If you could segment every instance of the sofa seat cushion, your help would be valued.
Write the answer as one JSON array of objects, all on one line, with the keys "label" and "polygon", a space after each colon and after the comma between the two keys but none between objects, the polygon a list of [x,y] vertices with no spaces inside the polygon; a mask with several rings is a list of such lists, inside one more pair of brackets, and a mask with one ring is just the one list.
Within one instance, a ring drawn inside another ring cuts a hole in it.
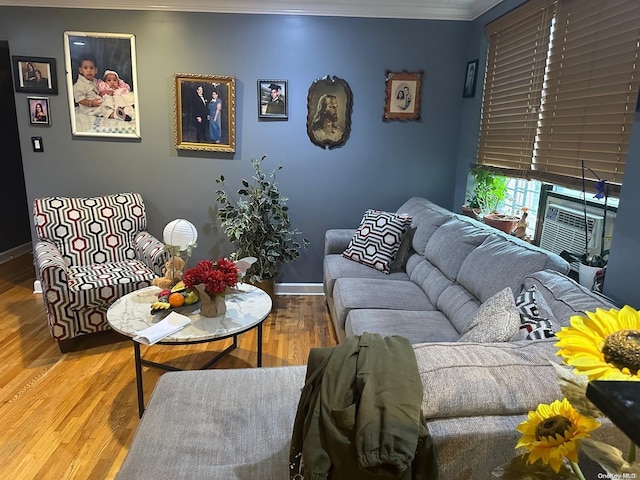
[{"label": "sofa seat cushion", "polygon": [[285,367],[173,372],[164,374],[158,381],[116,480],[151,480],[168,479],[197,480],[208,479],[245,480],[249,479],[278,480],[289,478],[288,464],[290,441],[301,389],[304,384],[306,367]]},{"label": "sofa seat cushion", "polygon": [[427,419],[438,418],[496,415],[523,414],[535,409],[539,403],[549,403],[562,397],[556,378],[556,373],[550,362],[559,363],[553,339],[536,341],[525,341],[502,343],[432,343],[414,346],[419,369],[424,387],[423,411]]},{"label": "sofa seat cushion", "polygon": [[386,279],[358,278],[339,278],[335,283],[333,292],[334,308],[337,317],[334,321],[340,328],[344,329],[346,317],[351,310],[365,308],[376,309],[419,311],[431,311],[436,310],[422,290],[414,283],[408,280],[402,280],[390,281]]},{"label": "sofa seat cushion", "polygon": [[151,285],[152,280],[157,277],[155,273],[139,260],[128,260],[119,262],[111,262],[82,266],[69,266],[67,271],[68,279],[68,287],[70,292],[71,304],[81,308],[95,307],[108,305],[118,298],[139,288]]},{"label": "sofa seat cushion", "polygon": [[408,280],[408,275],[403,271],[395,271],[389,274],[385,274],[377,270],[345,258],[339,254],[333,254],[331,255],[326,255],[324,259],[323,269],[325,294],[328,299],[333,298],[333,292],[336,279],[341,278],[360,278],[402,280]]},{"label": "sofa seat cushion", "polygon": [[354,335],[360,335],[366,332],[378,333],[383,336],[398,335],[405,337],[413,344],[428,342],[455,342],[459,337],[459,333],[442,313],[437,311],[415,311],[368,309],[350,310],[345,323],[345,332],[347,336]]}]

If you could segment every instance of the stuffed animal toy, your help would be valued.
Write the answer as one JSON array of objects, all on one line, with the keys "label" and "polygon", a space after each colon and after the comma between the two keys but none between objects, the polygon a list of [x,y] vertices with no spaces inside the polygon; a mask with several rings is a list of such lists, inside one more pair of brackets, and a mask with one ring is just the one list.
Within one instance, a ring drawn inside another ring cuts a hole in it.
[{"label": "stuffed animal toy", "polygon": [[181,280],[183,276],[183,272],[186,262],[182,258],[175,256],[171,256],[163,269],[164,276],[153,279],[152,284],[161,288],[162,289],[170,288]]}]

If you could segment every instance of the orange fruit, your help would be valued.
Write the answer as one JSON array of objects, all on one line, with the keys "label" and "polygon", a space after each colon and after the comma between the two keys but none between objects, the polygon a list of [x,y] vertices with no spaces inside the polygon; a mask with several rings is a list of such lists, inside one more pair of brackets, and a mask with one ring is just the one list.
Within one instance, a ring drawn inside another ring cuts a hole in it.
[{"label": "orange fruit", "polygon": [[180,293],[174,293],[169,296],[168,301],[170,305],[174,308],[182,306],[185,302],[185,297]]}]

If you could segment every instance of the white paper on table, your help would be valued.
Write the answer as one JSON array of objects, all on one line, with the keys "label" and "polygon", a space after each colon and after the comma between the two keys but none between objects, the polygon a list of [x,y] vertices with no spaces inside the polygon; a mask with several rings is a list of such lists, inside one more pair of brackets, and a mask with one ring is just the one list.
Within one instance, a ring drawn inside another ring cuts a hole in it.
[{"label": "white paper on table", "polygon": [[154,325],[137,332],[137,336],[132,339],[146,345],[153,345],[164,338],[173,334],[180,330],[190,323],[190,319],[186,316],[176,312],[172,312],[161,321]]}]

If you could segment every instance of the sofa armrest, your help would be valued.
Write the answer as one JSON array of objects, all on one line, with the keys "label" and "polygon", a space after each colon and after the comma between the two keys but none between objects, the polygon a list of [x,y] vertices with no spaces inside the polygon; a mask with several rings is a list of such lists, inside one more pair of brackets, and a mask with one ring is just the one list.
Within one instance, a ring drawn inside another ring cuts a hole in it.
[{"label": "sofa armrest", "polygon": [[165,250],[165,245],[149,233],[145,231],[141,231],[136,236],[134,240],[134,245],[136,252],[137,258],[142,261],[159,276],[163,275],[162,270],[170,255]]},{"label": "sofa armrest", "polygon": [[64,338],[66,333],[57,327],[72,321],[67,308],[70,303],[70,294],[68,288],[68,268],[63,256],[53,243],[45,241],[36,242],[34,250],[34,262],[41,285],[43,302],[47,311],[47,320],[54,338]]},{"label": "sofa armrest", "polygon": [[413,345],[424,389],[422,407],[426,419],[524,414],[536,408],[539,403],[549,403],[562,397],[558,384],[555,370],[551,362],[561,363],[553,343],[558,340],[522,341],[503,343],[429,343]]},{"label": "sofa armrest", "polygon": [[341,254],[348,246],[356,230],[354,229],[331,229],[326,231],[325,236],[325,256],[331,254]]}]

